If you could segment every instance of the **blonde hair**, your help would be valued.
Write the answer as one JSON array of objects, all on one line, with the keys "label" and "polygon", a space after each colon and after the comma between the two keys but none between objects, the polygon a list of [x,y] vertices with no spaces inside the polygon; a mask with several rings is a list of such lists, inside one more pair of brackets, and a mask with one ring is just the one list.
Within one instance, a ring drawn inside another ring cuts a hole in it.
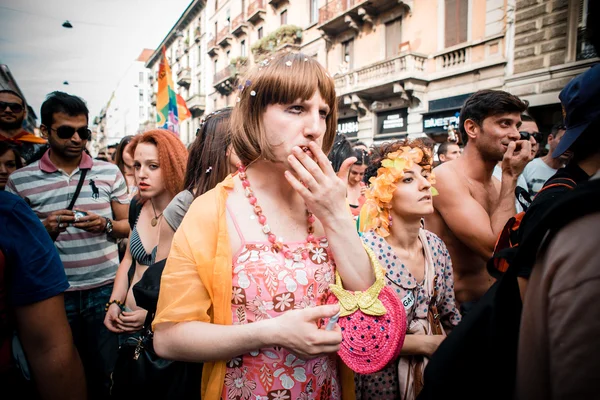
[{"label": "blonde hair", "polygon": [[326,119],[326,131],[324,135],[322,147],[326,155],[331,150],[335,138],[337,126],[337,103],[334,82],[325,69],[319,62],[301,53],[283,53],[261,63],[242,80],[238,93],[239,99],[232,113],[231,124],[232,145],[241,162],[247,165],[260,158],[271,161],[275,159],[272,149],[267,140],[262,118],[267,106],[274,104],[289,104],[299,100],[308,100],[318,91],[331,110]]}]

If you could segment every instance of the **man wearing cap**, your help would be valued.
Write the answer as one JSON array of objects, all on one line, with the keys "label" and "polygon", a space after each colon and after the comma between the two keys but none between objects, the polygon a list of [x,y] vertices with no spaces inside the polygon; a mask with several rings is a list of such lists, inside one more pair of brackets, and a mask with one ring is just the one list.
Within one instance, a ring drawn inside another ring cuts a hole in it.
[{"label": "man wearing cap", "polygon": [[[559,170],[555,176],[570,176],[577,184],[572,193],[565,194],[568,188],[555,189],[554,196],[572,196],[583,190],[579,199],[589,199],[587,206],[582,200],[581,207],[592,212],[570,222],[558,231],[539,251],[524,300],[519,343],[516,394],[516,399],[587,399],[598,398],[598,372],[600,368],[600,323],[597,317],[600,313],[600,303],[597,296],[600,291],[600,262],[598,258],[600,215],[596,198],[600,189],[600,123],[600,64],[572,80],[561,92],[559,97],[564,108],[566,131],[552,156],[557,158],[568,150],[572,151],[573,159],[565,169]],[[552,204],[551,199],[546,198],[543,206],[546,212]]]},{"label": "man wearing cap", "polygon": [[26,116],[26,105],[22,96],[16,92],[8,89],[0,90],[0,141],[7,142],[18,151],[27,164],[40,159],[48,147],[45,139],[36,136],[28,132],[23,129],[23,122]]}]

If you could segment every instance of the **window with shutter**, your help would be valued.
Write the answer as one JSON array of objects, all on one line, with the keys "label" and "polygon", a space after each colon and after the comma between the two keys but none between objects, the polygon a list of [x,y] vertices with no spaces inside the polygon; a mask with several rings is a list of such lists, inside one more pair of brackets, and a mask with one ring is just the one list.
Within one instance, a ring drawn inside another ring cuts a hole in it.
[{"label": "window with shutter", "polygon": [[579,0],[579,3],[577,31],[576,60],[581,60],[593,58],[598,56],[593,46],[587,39],[586,32],[586,28],[588,20],[589,6],[589,0]]},{"label": "window with shutter", "polygon": [[351,39],[347,41],[342,43],[342,48],[343,52],[342,57],[342,65],[349,70],[353,70],[353,45],[354,41],[355,40]]},{"label": "window with shutter", "polygon": [[468,0],[445,0],[445,47],[448,48],[467,41],[468,27]]},{"label": "window with shutter", "polygon": [[397,19],[392,21],[385,24],[386,46],[386,58],[390,58],[398,55],[400,51],[399,48],[402,41],[402,34],[401,30],[402,24],[402,18]]}]

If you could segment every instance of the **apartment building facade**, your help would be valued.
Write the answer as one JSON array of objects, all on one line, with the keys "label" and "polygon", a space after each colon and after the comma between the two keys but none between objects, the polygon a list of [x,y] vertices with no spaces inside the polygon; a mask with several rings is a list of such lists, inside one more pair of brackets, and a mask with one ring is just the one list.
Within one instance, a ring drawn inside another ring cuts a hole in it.
[{"label": "apartment building facade", "polygon": [[235,104],[237,80],[258,61],[277,51],[300,51],[322,63],[334,79],[339,103],[338,130],[354,140],[362,140],[368,144],[397,138],[427,136],[440,143],[456,132],[460,108],[467,97],[480,89],[504,89],[525,98],[531,105],[531,111],[546,130],[560,118],[559,92],[569,80],[598,61],[598,57],[585,39],[585,17],[589,0],[208,0],[206,6],[207,62],[204,66],[208,76],[206,112]]},{"label": "apartment building facade", "polygon": [[553,123],[561,120],[562,111],[558,97],[561,89],[572,79],[599,61],[598,55],[585,36],[588,12],[590,3],[596,0],[517,0],[514,21],[510,34],[513,38],[511,56],[507,62],[506,75],[504,89],[530,102],[530,112],[536,119],[542,131],[548,132]]},{"label": "apartment building facade", "polygon": [[204,12],[206,1],[202,0],[193,0],[159,45],[146,63],[146,67],[150,69],[149,82],[153,89],[153,93],[151,99],[152,111],[145,125],[146,129],[156,127],[156,97],[158,89],[157,79],[160,61],[162,57],[162,49],[165,48],[167,57],[173,76],[173,81],[177,91],[186,102],[187,106],[191,113],[191,117],[180,123],[179,128],[179,136],[183,143],[187,145],[194,141],[196,132],[206,108],[206,90],[207,84],[212,84],[212,78],[209,83],[205,71],[206,55],[205,16]]}]

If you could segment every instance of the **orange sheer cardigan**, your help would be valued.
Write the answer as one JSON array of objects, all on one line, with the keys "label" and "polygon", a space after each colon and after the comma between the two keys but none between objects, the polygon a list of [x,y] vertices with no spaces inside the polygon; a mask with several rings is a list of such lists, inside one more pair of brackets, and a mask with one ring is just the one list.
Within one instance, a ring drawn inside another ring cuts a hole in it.
[{"label": "orange sheer cardigan", "polygon": [[[197,321],[225,325],[232,325],[231,301],[232,285],[232,256],[226,218],[226,202],[229,190],[233,189],[233,180],[231,175],[210,191],[196,199],[191,205],[174,237],[171,248],[161,280],[157,312],[152,324],[154,329],[159,323]],[[203,369],[201,395],[203,400],[220,400],[226,371],[226,360],[215,362],[205,362]],[[355,400],[353,372],[337,358],[342,386],[342,400]]]}]

